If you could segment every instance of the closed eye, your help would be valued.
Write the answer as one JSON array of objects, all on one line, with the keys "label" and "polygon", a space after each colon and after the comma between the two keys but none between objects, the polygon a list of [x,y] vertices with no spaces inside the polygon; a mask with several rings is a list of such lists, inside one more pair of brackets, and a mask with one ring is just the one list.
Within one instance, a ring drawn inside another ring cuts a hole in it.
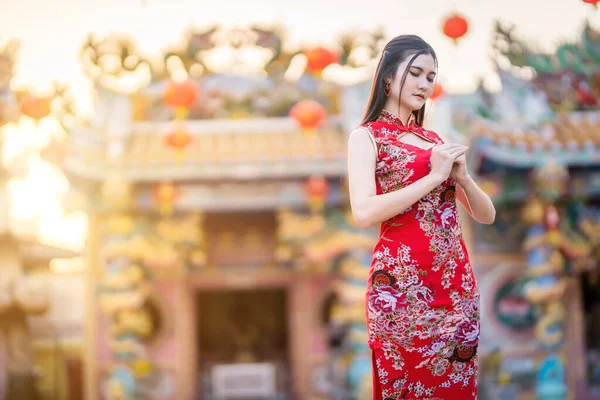
[{"label": "closed eye", "polygon": [[[423,68],[416,66],[413,65],[409,71],[410,72],[412,76],[417,77],[422,73],[424,72]],[[428,81],[432,83],[435,81],[435,76],[437,75],[433,71],[428,74]],[[414,72],[414,70],[420,71],[418,72]]]},{"label": "closed eye", "polygon": [[[416,73],[411,71],[410,74],[415,77],[419,77],[420,73]],[[432,83],[436,80],[432,77],[428,77],[427,80]]]}]

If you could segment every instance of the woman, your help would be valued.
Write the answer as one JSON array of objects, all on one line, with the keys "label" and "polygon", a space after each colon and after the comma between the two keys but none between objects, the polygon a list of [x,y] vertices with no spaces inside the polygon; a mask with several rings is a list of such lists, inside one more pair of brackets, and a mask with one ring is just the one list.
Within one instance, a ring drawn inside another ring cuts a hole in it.
[{"label": "woman", "polygon": [[393,39],[384,48],[373,83],[371,94],[363,124],[351,133],[348,146],[348,168],[351,206],[354,218],[360,227],[367,228],[380,223],[380,238],[374,250],[366,297],[369,346],[372,350],[374,399],[418,399],[463,400],[477,398],[477,349],[479,334],[479,294],[459,224],[456,200],[460,202],[474,219],[480,223],[491,224],[495,217],[495,209],[490,199],[473,181],[467,170],[465,145],[444,142],[437,134],[422,128],[426,101],[433,91],[437,67],[436,52],[425,42],[415,35],[403,35]]}]

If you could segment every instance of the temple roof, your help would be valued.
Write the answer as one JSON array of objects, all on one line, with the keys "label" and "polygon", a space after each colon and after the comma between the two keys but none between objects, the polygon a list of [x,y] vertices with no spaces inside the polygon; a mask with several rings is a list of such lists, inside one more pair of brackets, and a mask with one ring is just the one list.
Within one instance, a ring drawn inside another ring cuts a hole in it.
[{"label": "temple roof", "polygon": [[531,167],[542,164],[549,158],[553,158],[562,164],[574,166],[587,166],[600,165],[600,119],[597,113],[576,113],[561,116],[554,121],[546,123],[535,129],[521,129],[509,124],[502,124],[480,118],[472,124],[473,140],[476,144],[476,151],[483,157],[494,161],[499,164],[518,167]]},{"label": "temple roof", "polygon": [[190,144],[181,152],[168,146],[165,138],[173,128],[173,123],[153,122],[139,122],[133,123],[129,134],[108,138],[89,128],[74,131],[64,166],[67,172],[85,180],[102,180],[116,170],[124,179],[136,182],[149,182],[167,180],[189,180],[248,179],[302,177],[317,174],[328,176],[344,176],[346,167],[346,137],[335,120],[330,119],[324,127],[308,133],[300,131],[292,118],[280,118],[185,121],[186,132],[193,138]]}]

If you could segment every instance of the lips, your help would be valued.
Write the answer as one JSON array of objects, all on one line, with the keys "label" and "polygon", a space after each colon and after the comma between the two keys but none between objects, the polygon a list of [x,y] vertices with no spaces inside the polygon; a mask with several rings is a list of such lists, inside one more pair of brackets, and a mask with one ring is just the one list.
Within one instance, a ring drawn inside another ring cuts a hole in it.
[{"label": "lips", "polygon": [[419,98],[423,100],[425,99],[424,95],[420,94],[415,94],[414,96]]}]

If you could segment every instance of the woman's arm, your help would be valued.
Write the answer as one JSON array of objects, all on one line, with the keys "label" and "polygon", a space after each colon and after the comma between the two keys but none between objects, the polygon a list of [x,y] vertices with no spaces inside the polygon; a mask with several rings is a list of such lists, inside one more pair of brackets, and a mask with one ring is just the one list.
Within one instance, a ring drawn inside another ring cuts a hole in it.
[{"label": "woman's arm", "polygon": [[362,228],[369,228],[398,214],[407,209],[431,191],[446,179],[442,173],[432,172],[423,178],[401,189],[389,193],[376,195],[375,167],[376,163],[376,155],[372,139],[364,128],[357,128],[350,134],[348,146],[348,169],[350,200],[353,215],[356,222]]},{"label": "woman's arm", "polygon": [[457,199],[472,217],[476,221],[483,224],[491,224],[494,222],[496,213],[495,207],[489,197],[475,182],[470,175],[467,174],[465,178],[458,182],[457,193]]},{"label": "woman's arm", "polygon": [[465,208],[475,221],[485,224],[493,224],[496,212],[493,203],[487,194],[482,190],[478,186],[474,181],[468,172],[466,155],[462,155],[456,159],[452,168],[451,175],[457,182],[457,199]]}]

